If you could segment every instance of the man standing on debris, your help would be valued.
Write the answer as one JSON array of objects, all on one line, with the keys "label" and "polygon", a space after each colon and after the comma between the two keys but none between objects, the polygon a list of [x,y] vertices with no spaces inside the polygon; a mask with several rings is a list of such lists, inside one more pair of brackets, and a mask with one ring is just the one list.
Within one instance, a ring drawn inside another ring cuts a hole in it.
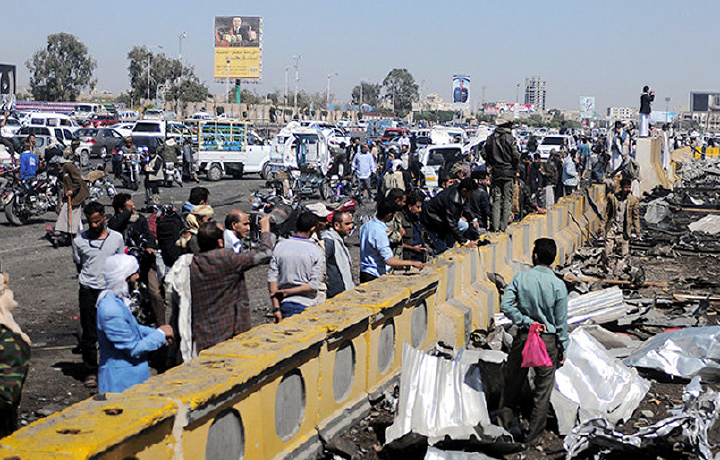
[{"label": "man standing on debris", "polygon": [[550,267],[555,259],[557,250],[555,240],[547,238],[535,239],[532,256],[534,267],[516,275],[506,289],[501,304],[501,310],[519,329],[513,341],[505,370],[505,388],[498,415],[498,423],[509,431],[515,420],[514,411],[519,401],[519,397],[528,373],[528,368],[521,367],[523,359],[522,352],[528,337],[530,325],[541,324],[541,336],[553,365],[535,368],[535,382],[533,394],[533,406],[529,422],[529,429],[525,437],[526,442],[535,444],[545,428],[550,398],[554,385],[554,376],[556,368],[564,362],[564,356],[569,344],[567,320],[567,290],[563,281],[559,280]]},{"label": "man standing on debris", "polygon": [[[639,199],[631,193],[632,183],[630,179],[626,177],[620,180],[620,191],[616,194],[610,193],[608,196],[603,224],[603,228],[605,232],[605,251],[606,257],[610,260],[614,253],[617,246],[620,246],[621,258],[618,263],[623,265],[629,253],[629,243],[632,236],[640,234],[639,205]],[[620,268],[620,265],[616,265],[616,268]]]}]

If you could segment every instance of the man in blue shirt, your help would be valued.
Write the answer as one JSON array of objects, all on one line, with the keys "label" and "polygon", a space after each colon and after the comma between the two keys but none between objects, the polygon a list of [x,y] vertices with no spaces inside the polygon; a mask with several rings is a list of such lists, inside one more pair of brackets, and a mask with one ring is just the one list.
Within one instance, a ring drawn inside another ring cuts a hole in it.
[{"label": "man in blue shirt", "polygon": [[535,241],[532,255],[534,267],[529,270],[516,274],[505,290],[500,309],[520,329],[514,338],[505,370],[505,388],[498,415],[498,423],[510,432],[515,420],[514,411],[519,402],[521,390],[527,378],[528,368],[521,367],[523,349],[527,340],[529,327],[533,324],[541,324],[541,336],[553,365],[535,368],[535,384],[533,394],[533,406],[529,422],[529,429],[524,439],[530,443],[536,442],[545,428],[550,398],[554,385],[555,369],[564,362],[564,356],[569,344],[567,320],[567,290],[564,282],[558,279],[550,267],[555,259],[557,251],[555,240],[547,238],[540,238]]},{"label": "man in blue shirt", "polygon": [[387,223],[392,220],[397,210],[397,205],[394,201],[384,200],[378,204],[376,217],[361,226],[360,233],[360,282],[365,283],[386,274],[388,270],[387,267],[394,268],[407,268],[414,267],[421,270],[425,267],[422,262],[405,260],[394,257],[387,234]]},{"label": "man in blue shirt", "polygon": [[25,140],[23,143],[23,151],[20,156],[20,180],[24,182],[24,181],[35,178],[37,174],[38,160],[37,156],[30,151],[30,145]]}]

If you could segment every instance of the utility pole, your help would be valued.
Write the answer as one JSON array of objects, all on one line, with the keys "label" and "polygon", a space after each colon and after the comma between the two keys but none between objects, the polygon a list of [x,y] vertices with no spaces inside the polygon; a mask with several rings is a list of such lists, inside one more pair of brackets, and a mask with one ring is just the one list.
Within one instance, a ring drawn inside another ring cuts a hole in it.
[{"label": "utility pole", "polygon": [[294,64],[293,64],[295,71],[295,83],[294,106],[294,114],[300,119],[299,115],[297,112],[298,109],[297,104],[298,89],[299,79],[299,61],[302,55],[301,52],[298,56],[293,56]]},{"label": "utility pole", "polygon": [[285,89],[284,94],[283,115],[283,122],[287,121],[286,120],[286,111],[288,100],[287,102],[288,94],[288,90],[289,82],[288,77],[289,67],[288,65],[285,69]]},{"label": "utility pole", "polygon": [[333,75],[338,76],[338,72],[334,72],[327,75],[327,80],[326,101],[326,110],[328,107],[330,102],[330,98],[331,78]]},{"label": "utility pole", "polygon": [[187,36],[186,32],[183,31],[179,36],[179,44],[178,55],[178,59],[182,64],[182,40],[186,38],[187,38]]},{"label": "utility pole", "polygon": [[[150,82],[151,76],[150,78],[151,60],[152,54],[148,48],[147,67],[147,96],[146,98],[149,102],[150,98]],[[164,46],[160,45],[156,45],[152,46],[157,48],[162,50]]]}]

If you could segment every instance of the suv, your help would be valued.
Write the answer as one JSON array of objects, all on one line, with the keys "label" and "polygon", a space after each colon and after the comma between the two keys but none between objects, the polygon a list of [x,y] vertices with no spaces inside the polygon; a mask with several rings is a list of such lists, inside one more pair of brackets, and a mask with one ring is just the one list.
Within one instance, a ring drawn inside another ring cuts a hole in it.
[{"label": "suv", "polygon": [[559,153],[563,145],[566,145],[567,149],[571,151],[577,149],[574,138],[572,136],[566,135],[552,134],[554,135],[548,135],[542,138],[538,145],[537,152],[540,153],[542,160],[546,160],[549,158],[551,150],[553,149]]},{"label": "suv", "polygon": [[54,128],[39,126],[24,126],[18,130],[14,137],[17,146],[23,138],[33,134],[37,140],[38,151],[42,154],[49,145],[59,143],[65,146],[70,145],[75,135],[67,128],[56,127]]}]

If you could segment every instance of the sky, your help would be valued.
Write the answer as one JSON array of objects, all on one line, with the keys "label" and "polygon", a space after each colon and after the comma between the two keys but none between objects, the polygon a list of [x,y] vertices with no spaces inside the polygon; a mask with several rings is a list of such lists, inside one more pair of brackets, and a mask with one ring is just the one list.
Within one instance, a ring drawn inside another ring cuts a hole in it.
[{"label": "sky", "polygon": [[[665,97],[670,97],[670,110],[688,107],[690,90],[719,90],[720,61],[712,58],[713,36],[703,18],[717,18],[720,8],[718,0],[675,1],[661,0],[602,1],[564,0],[467,1],[393,0],[245,0],[241,1],[187,0],[166,1],[38,0],[29,3],[4,1],[2,8],[5,19],[0,36],[0,62],[18,65],[18,86],[26,87],[30,76],[25,64],[35,51],[44,47],[49,34],[60,32],[73,34],[86,45],[96,62],[97,89],[117,93],[129,89],[127,52],[136,45],[161,45],[166,56],[178,57],[180,33],[188,34],[182,42],[182,56],[214,93],[223,93],[226,86],[213,78],[213,29],[215,16],[263,16],[263,74],[261,83],[246,86],[262,94],[276,90],[282,94],[285,84],[285,68],[292,65],[293,56],[303,53],[299,63],[299,89],[311,92],[325,92],[329,73],[334,101],[349,101],[352,88],[362,80],[380,83],[392,68],[407,68],[421,87],[421,94],[437,93],[448,102],[451,98],[453,73],[470,75],[470,98],[473,108],[483,100],[515,102],[516,84],[535,74],[547,82],[547,108],[578,109],[580,96],[594,96],[599,112],[610,106],[636,107],[644,84],[656,90],[655,110],[665,110]],[[291,67],[290,84],[292,90],[294,75]]]}]

